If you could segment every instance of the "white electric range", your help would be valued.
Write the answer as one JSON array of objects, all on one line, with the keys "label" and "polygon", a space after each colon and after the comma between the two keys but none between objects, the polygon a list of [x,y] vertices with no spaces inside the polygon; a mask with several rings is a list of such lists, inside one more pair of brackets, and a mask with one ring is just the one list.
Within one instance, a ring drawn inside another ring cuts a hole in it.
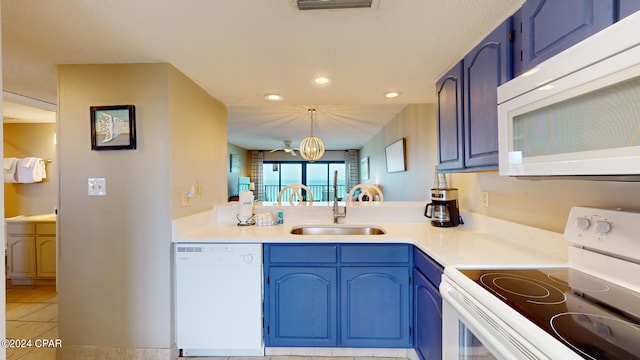
[{"label": "white electric range", "polygon": [[443,299],[443,359],[498,359],[503,360],[526,359],[640,359],[640,212],[575,207],[571,210],[564,235],[570,243],[568,267],[485,268],[446,267],[440,289]]}]

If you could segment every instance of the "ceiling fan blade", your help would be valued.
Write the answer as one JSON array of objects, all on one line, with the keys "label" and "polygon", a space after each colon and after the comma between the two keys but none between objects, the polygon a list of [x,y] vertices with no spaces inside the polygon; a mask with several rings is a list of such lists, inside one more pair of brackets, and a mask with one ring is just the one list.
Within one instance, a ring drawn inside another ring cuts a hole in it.
[{"label": "ceiling fan blade", "polygon": [[292,148],[290,152],[291,156],[295,156],[293,157],[297,156],[295,150],[293,149]]},{"label": "ceiling fan blade", "polygon": [[279,149],[275,149],[268,151],[271,153],[278,151],[283,150],[282,148],[277,148]]}]

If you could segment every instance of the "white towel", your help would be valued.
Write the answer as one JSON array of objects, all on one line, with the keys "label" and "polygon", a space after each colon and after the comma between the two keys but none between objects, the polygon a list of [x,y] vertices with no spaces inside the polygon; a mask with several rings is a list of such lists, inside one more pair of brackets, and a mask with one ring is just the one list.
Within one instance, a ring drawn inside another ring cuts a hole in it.
[{"label": "white towel", "polygon": [[20,183],[28,183],[41,182],[46,176],[46,171],[44,162],[41,158],[29,157],[27,158],[19,159],[17,167],[17,181]]},{"label": "white towel", "polygon": [[13,157],[8,157],[10,158],[4,158],[4,181],[7,183],[13,183],[17,182],[16,174],[16,170],[18,159]]}]

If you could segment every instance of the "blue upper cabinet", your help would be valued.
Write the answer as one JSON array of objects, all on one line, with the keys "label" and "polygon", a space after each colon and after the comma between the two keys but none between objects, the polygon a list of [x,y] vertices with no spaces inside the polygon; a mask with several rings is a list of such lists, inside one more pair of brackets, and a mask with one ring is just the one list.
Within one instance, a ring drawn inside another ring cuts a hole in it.
[{"label": "blue upper cabinet", "polygon": [[[517,28],[521,29],[522,52],[516,55],[515,76],[517,76],[527,71],[536,65],[612,24],[616,19],[615,9],[618,5],[618,0],[527,0],[521,10],[521,24],[517,24]],[[633,5],[631,0],[625,0],[631,3],[621,4],[626,1],[621,0],[620,8],[631,9]]]},{"label": "blue upper cabinet", "polygon": [[342,267],[340,281],[342,297],[341,312],[341,345],[348,347],[368,347],[405,348],[410,345],[410,291],[409,280],[410,276],[408,266],[401,267]]},{"label": "blue upper cabinet", "polygon": [[464,140],[464,166],[468,168],[487,167],[496,169],[498,162],[498,126],[497,103],[497,87],[512,78],[512,64],[511,60],[512,46],[512,22],[510,17],[491,33],[464,57]]},{"label": "blue upper cabinet", "polygon": [[462,61],[460,61],[438,80],[436,84],[437,103],[438,135],[438,168],[442,170],[459,169],[463,168],[464,164],[463,139],[463,70]]},{"label": "blue upper cabinet", "polygon": [[266,342],[268,346],[315,346],[324,347],[337,345],[337,325],[336,321],[337,307],[337,273],[336,268],[310,267],[272,267],[269,271],[269,304],[266,334]]},{"label": "blue upper cabinet", "polygon": [[619,1],[618,5],[618,9],[617,18],[618,20],[623,18],[631,14],[640,10],[640,0],[617,0]]}]

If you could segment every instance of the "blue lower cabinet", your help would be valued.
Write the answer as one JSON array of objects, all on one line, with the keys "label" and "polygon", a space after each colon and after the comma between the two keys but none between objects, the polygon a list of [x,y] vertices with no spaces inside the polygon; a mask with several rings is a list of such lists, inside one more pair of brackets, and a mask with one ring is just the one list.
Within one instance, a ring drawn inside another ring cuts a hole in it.
[{"label": "blue lower cabinet", "polygon": [[342,267],[340,276],[341,304],[341,334],[340,345],[347,347],[370,347],[403,348],[409,347],[411,342],[410,299],[409,280],[410,276],[408,268],[404,267]]},{"label": "blue lower cabinet", "polygon": [[438,360],[442,359],[442,299],[436,287],[418,270],[414,270],[414,318],[415,322],[414,347],[421,360]]},{"label": "blue lower cabinet", "polygon": [[297,244],[264,244],[265,291],[264,295],[265,345],[269,347],[357,347],[380,348],[408,348],[412,346],[412,289],[410,277],[413,267],[412,246],[404,244],[327,244],[319,245]]},{"label": "blue lower cabinet", "polygon": [[333,347],[337,346],[337,326],[336,322],[337,306],[337,275],[336,268],[310,267],[270,267],[269,274],[268,308],[266,323],[266,346]]}]

